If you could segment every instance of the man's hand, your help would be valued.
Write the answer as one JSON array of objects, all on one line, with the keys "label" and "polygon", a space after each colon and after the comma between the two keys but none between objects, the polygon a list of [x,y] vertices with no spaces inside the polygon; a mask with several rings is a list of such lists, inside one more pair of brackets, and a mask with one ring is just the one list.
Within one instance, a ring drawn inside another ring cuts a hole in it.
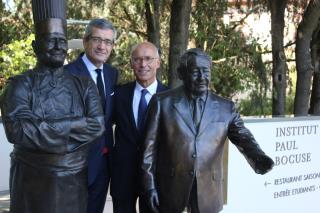
[{"label": "man's hand", "polygon": [[268,172],[272,169],[274,165],[274,161],[271,158],[264,154],[260,154],[256,156],[254,160],[255,160],[255,172],[258,174],[262,174],[262,175]]},{"label": "man's hand", "polygon": [[159,209],[159,202],[158,195],[155,189],[153,189],[149,190],[145,195],[145,198],[148,206],[150,210],[154,213],[158,213],[159,212],[158,207]]}]

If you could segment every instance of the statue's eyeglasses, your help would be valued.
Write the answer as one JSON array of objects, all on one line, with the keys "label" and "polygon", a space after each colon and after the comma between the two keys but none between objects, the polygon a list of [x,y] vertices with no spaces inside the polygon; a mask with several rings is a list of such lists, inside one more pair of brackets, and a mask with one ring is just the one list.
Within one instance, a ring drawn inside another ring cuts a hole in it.
[{"label": "statue's eyeglasses", "polygon": [[140,64],[144,61],[145,63],[149,65],[150,64],[156,59],[158,58],[155,57],[146,56],[144,57],[132,57],[131,60],[133,64]]},{"label": "statue's eyeglasses", "polygon": [[107,46],[111,46],[113,45],[113,41],[109,39],[103,39],[99,37],[91,36],[89,39],[94,43],[100,45],[103,43]]}]

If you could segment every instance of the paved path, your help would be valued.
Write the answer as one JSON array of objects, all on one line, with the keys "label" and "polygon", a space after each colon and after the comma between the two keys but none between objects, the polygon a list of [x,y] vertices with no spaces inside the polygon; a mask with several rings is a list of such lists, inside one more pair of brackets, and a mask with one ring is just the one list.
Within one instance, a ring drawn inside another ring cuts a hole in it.
[{"label": "paved path", "polygon": [[9,211],[9,204],[10,200],[9,195],[9,191],[0,191],[0,213],[8,213]]},{"label": "paved path", "polygon": [[[9,191],[0,191],[0,213],[9,213],[9,204],[10,202]],[[104,213],[113,213],[112,206],[112,201],[110,196],[108,195],[104,211]]]}]

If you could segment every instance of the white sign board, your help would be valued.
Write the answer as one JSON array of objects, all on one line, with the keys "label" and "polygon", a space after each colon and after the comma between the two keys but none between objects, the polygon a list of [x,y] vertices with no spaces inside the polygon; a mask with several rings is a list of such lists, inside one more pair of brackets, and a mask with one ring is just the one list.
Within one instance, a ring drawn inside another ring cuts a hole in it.
[{"label": "white sign board", "polygon": [[283,119],[262,119],[255,121],[245,121],[245,125],[251,130],[262,149],[275,161],[275,166],[272,171],[264,175],[255,174],[244,158],[233,144],[229,143],[228,182],[228,191],[227,204],[224,206],[223,213],[271,213],[281,213],[285,212],[296,213],[306,212],[311,213],[319,213],[320,191],[320,117],[310,117],[302,119],[291,118]]},{"label": "white sign board", "polygon": [[0,124],[0,191],[10,190],[9,189],[9,181],[10,161],[10,154],[13,148],[13,145],[9,143],[8,142],[6,138],[6,137],[2,123],[1,121]]}]

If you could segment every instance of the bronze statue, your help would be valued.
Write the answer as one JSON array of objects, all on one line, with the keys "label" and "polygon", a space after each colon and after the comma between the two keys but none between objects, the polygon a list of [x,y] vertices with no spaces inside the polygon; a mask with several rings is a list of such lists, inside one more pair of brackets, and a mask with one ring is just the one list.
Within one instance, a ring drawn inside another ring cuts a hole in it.
[{"label": "bronze statue", "polygon": [[227,136],[245,157],[256,173],[263,174],[269,171],[273,166],[273,160],[262,151],[251,133],[245,126],[232,101],[220,97],[208,90],[211,74],[211,59],[206,53],[196,48],[187,51],[182,55],[178,71],[179,77],[183,82],[183,86],[158,94],[154,95],[149,106],[146,124],[145,137],[143,146],[142,175],[143,195],[153,212],[170,213],[181,213],[187,208],[190,213],[217,213],[223,208],[222,171],[223,149]]},{"label": "bronze statue", "polygon": [[4,126],[8,141],[15,145],[11,154],[10,187],[10,194],[11,198],[10,213],[86,213],[87,195],[87,173],[86,168],[87,162],[88,144],[104,132],[104,119],[99,96],[94,82],[86,78],[75,77],[69,74],[64,70],[63,65],[67,52],[65,9],[65,0],[32,0],[35,25],[36,38],[32,45],[37,58],[37,64],[35,68],[9,79],[1,100],[1,110]]}]

